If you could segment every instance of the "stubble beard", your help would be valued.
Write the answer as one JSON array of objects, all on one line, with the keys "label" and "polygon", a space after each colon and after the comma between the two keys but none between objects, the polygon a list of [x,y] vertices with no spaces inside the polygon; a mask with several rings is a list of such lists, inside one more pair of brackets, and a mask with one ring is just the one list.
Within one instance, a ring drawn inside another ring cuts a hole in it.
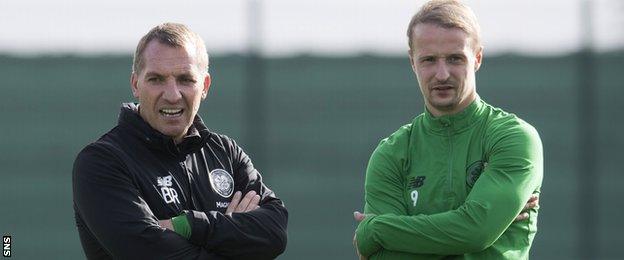
[{"label": "stubble beard", "polygon": [[441,112],[450,112],[457,108],[461,100],[460,91],[460,86],[454,82],[449,80],[445,82],[436,82],[428,85],[430,86],[449,85],[453,87],[446,91],[451,93],[447,93],[447,96],[443,98],[439,96],[438,90],[435,90],[434,87],[429,87],[429,90],[426,102],[433,108]]},{"label": "stubble beard", "polygon": [[[440,99],[434,96],[436,95],[432,93],[434,91],[432,91],[429,98],[429,104],[434,108],[440,111],[447,112],[452,111],[458,106],[460,98],[459,97],[457,93],[453,94],[450,100],[447,99],[443,100],[438,100]],[[452,90],[455,91],[456,93],[456,90]]]}]

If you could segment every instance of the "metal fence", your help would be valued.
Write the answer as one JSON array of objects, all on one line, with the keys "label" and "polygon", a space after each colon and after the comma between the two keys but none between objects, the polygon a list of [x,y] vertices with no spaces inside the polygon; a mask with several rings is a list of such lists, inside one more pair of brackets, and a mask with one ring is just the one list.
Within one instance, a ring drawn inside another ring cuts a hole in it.
[{"label": "metal fence", "polygon": [[[351,243],[355,226],[351,212],[363,207],[364,170],[371,152],[379,141],[423,111],[422,99],[406,58],[366,56],[346,58],[328,58],[308,56],[261,60],[264,93],[253,97],[261,120],[250,114],[247,73],[250,63],[242,56],[215,57],[211,62],[213,84],[200,112],[209,128],[233,137],[247,150],[269,185],[285,202],[290,212],[288,249],[281,259],[355,259]],[[620,200],[624,194],[620,186],[624,181],[620,164],[624,137],[620,132],[624,125],[624,103],[620,100],[624,93],[622,78],[624,52],[592,55],[595,74],[591,82],[581,82],[579,75],[585,73],[579,65],[579,55],[556,57],[534,57],[508,56],[486,57],[477,78],[477,89],[483,99],[518,115],[536,127],[542,137],[545,153],[545,170],[538,232],[531,255],[536,259],[583,259],[582,239],[588,230],[593,231],[596,250],[590,253],[594,259],[616,259],[621,255],[618,246],[624,244],[620,231],[618,216],[624,215]],[[19,259],[75,259],[83,257],[74,223],[71,196],[71,170],[74,157],[81,148],[115,125],[120,102],[133,101],[128,82],[131,57],[52,57],[22,58],[0,56],[1,95],[0,180],[0,233],[13,235],[13,256]],[[595,172],[582,172],[583,160],[581,146],[587,132],[582,131],[581,111],[591,108],[591,157]],[[595,185],[591,202],[580,200],[586,186]],[[591,107],[587,107],[581,88],[593,94]],[[586,213],[593,218],[581,217]]]}]

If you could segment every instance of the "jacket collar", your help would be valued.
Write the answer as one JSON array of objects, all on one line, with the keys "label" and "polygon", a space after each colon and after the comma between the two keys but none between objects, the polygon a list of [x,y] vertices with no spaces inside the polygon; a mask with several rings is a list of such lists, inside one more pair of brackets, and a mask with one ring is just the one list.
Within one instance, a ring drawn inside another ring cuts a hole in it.
[{"label": "jacket collar", "polygon": [[425,106],[425,110],[423,123],[426,129],[438,134],[452,134],[459,133],[469,128],[474,124],[478,122],[480,117],[484,112],[485,102],[483,101],[478,97],[467,107],[463,110],[455,114],[436,117],[435,118]]},{"label": "jacket collar", "polygon": [[132,135],[142,140],[149,148],[166,151],[174,155],[185,157],[187,154],[192,153],[200,149],[210,136],[210,132],[199,115],[196,115],[192,124],[182,142],[176,145],[174,141],[171,137],[164,135],[150,126],[138,113],[138,104],[134,103],[122,103],[118,120],[118,125],[122,127]]}]

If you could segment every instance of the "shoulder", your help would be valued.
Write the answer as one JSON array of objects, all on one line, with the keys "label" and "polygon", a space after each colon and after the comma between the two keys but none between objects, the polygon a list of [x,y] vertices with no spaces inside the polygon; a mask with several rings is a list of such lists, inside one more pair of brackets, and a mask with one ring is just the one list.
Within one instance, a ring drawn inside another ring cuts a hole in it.
[{"label": "shoulder", "polygon": [[229,161],[233,166],[234,170],[235,169],[243,164],[244,168],[253,166],[250,159],[248,154],[244,151],[242,147],[238,145],[236,141],[232,138],[226,135],[217,133],[211,132],[211,136],[209,137],[207,142],[203,149],[206,149],[210,151],[209,156],[215,156],[223,162]]},{"label": "shoulder", "polygon": [[408,124],[403,125],[390,135],[387,137],[382,139],[378,145],[378,149],[398,149],[405,146],[409,143],[410,137],[412,133],[413,127],[417,122],[418,116],[414,121]]},{"label": "shoulder", "polygon": [[395,152],[404,153],[409,149],[410,143],[413,138],[414,134],[418,134],[417,133],[418,128],[422,126],[422,122],[424,115],[420,114],[414,118],[411,122],[400,127],[397,130],[387,137],[382,139],[378,145],[376,151],[397,153]]},{"label": "shoulder", "polygon": [[95,159],[98,157],[110,157],[117,153],[121,151],[120,146],[116,139],[117,134],[114,128],[113,129],[99,138],[99,139],[85,146],[78,154],[76,158],[76,161],[88,160]]},{"label": "shoulder", "polygon": [[494,152],[498,151],[502,149],[506,150],[509,148],[523,153],[532,152],[538,152],[542,150],[542,143],[538,132],[536,128],[527,122],[512,113],[509,113],[501,109],[492,107],[488,105],[487,122],[486,121],[485,135],[487,146]]},{"label": "shoulder", "polygon": [[517,135],[524,135],[535,136],[539,137],[537,130],[533,126],[512,113],[507,112],[499,108],[494,107],[490,105],[487,105],[487,126],[486,124],[488,134],[491,134],[496,136]]},{"label": "shoulder", "polygon": [[369,162],[369,167],[374,167],[386,165],[394,165],[393,168],[401,169],[405,167],[409,160],[408,156],[409,152],[411,139],[414,132],[414,128],[419,126],[422,115],[413,119],[411,123],[403,125],[390,135],[387,137],[382,139],[374,150]]},{"label": "shoulder", "polygon": [[215,152],[221,152],[225,153],[229,155],[236,154],[241,148],[234,139],[224,134],[214,132],[210,132],[206,142],[206,146],[211,150]]},{"label": "shoulder", "polygon": [[214,132],[213,133],[212,131],[207,134],[209,135],[208,139],[207,144],[211,146],[217,146],[222,147],[235,146],[236,144],[235,140],[227,135]]},{"label": "shoulder", "polygon": [[121,146],[117,137],[114,132],[115,128],[109,132],[98,139],[98,140],[87,145],[78,153],[74,162],[74,169],[73,173],[75,177],[79,175],[92,175],[102,173],[101,169],[106,169],[119,168],[123,163],[122,157],[125,152]]}]

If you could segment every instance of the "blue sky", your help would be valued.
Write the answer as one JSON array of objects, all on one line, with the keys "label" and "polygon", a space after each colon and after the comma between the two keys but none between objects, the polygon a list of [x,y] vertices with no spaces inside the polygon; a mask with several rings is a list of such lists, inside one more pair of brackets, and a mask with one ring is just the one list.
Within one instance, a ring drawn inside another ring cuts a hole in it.
[{"label": "blue sky", "polygon": [[[0,53],[131,53],[140,37],[154,25],[167,21],[183,22],[205,38],[209,53],[214,54],[244,52],[249,46],[248,32],[250,27],[249,0],[214,1],[210,0],[193,1],[129,0],[88,1],[79,0],[48,1],[44,0],[1,0],[0,5],[0,24],[4,26],[0,37]],[[337,0],[262,0],[261,7],[259,42],[263,53],[272,56],[284,56],[301,53],[313,53],[329,55],[347,55],[365,52],[370,53],[403,55],[407,47],[405,30],[411,16],[423,1]],[[591,1],[593,13],[594,43],[598,50],[624,49],[624,0],[551,0],[547,1],[531,0],[466,0],[467,4],[472,7],[480,21],[486,53],[515,52],[534,54],[558,54],[577,50],[581,45],[582,32],[581,1]]]}]

